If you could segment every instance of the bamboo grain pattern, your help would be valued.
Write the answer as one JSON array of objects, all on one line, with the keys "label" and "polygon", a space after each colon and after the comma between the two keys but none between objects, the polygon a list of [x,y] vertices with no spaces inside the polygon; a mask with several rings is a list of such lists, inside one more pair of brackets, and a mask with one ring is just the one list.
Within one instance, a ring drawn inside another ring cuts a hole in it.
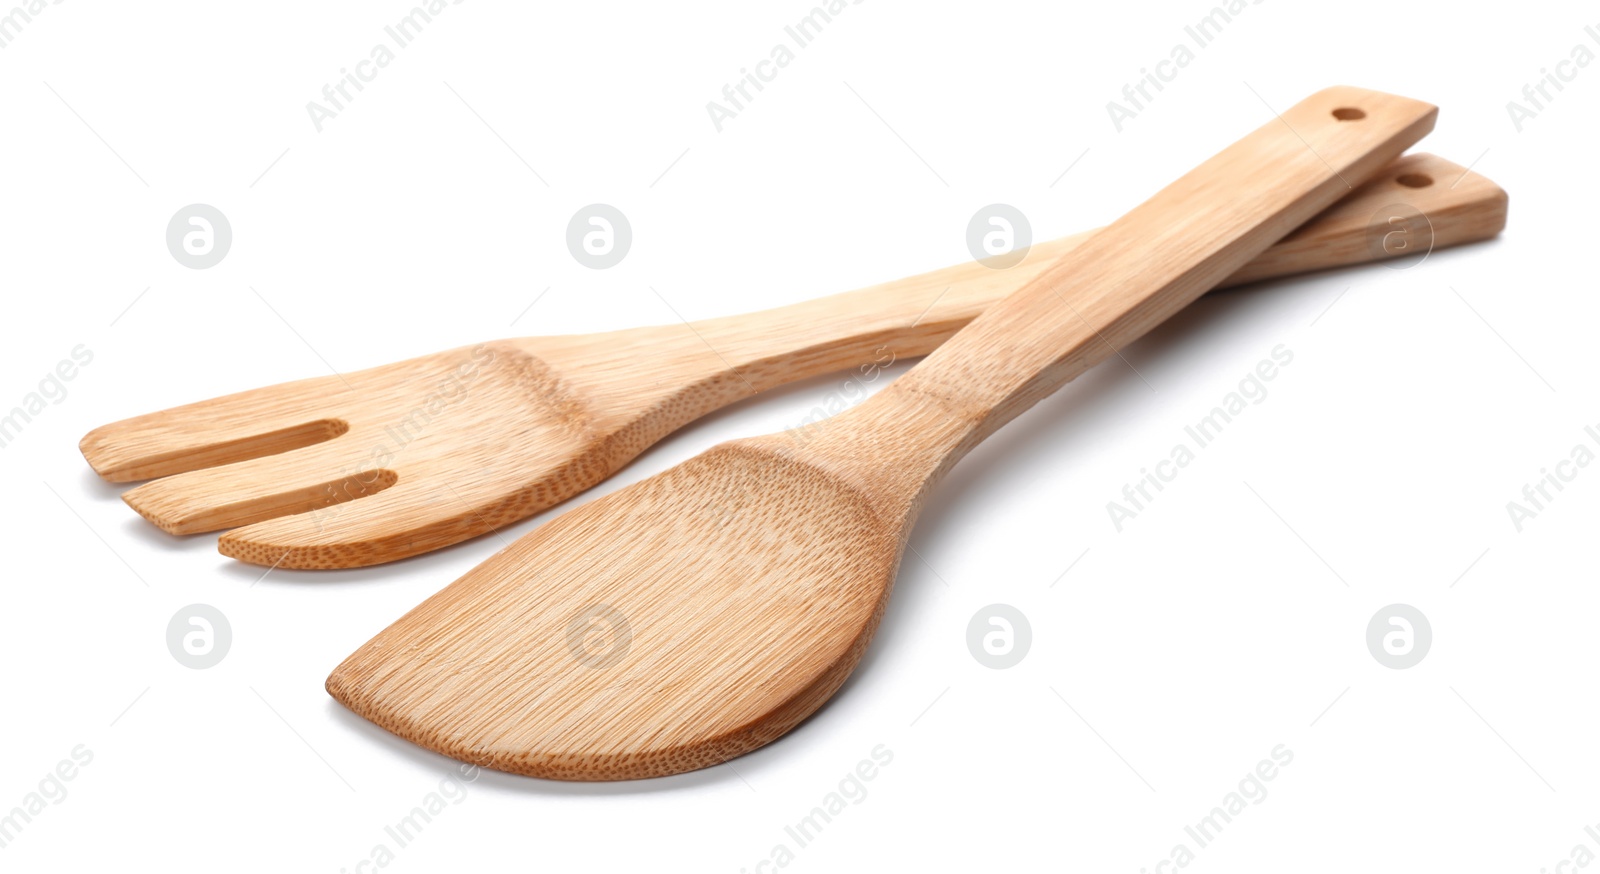
[{"label": "bamboo grain pattern", "polygon": [[853,671],[880,622],[909,532],[928,491],[957,459],[1000,425],[1242,268],[1272,244],[1375,174],[1432,128],[1436,108],[1418,101],[1352,88],[1333,88],[1303,101],[1165,188],[983,313],[896,381],[858,406],[825,421],[811,440],[785,433],[728,442],[675,467],[570,511],[523,537],[411,611],[347,658],[328,678],[327,689],[347,708],[401,737],[460,760],[515,773],[568,780],[615,780],[664,775],[718,764],[780,737],[823,704]]},{"label": "bamboo grain pattern", "polygon": [[[127,492],[125,501],[148,520],[174,535],[226,530],[218,542],[221,553],[258,565],[306,569],[359,567],[405,558],[488,533],[559,503],[607,478],[660,439],[711,411],[786,382],[926,355],[996,302],[1079,252],[1091,233],[1035,244],[1019,265],[1001,270],[970,262],[847,293],[746,315],[596,334],[509,339],[443,352],[347,374],[280,384],[136,417],[95,429],[80,443],[84,456],[101,476],[116,482],[152,480]],[[1407,245],[1439,248],[1492,237],[1505,225],[1506,196],[1494,183],[1434,155],[1406,156],[1234,273],[1223,286],[1407,254],[1386,249],[1373,223],[1399,204]]]}]

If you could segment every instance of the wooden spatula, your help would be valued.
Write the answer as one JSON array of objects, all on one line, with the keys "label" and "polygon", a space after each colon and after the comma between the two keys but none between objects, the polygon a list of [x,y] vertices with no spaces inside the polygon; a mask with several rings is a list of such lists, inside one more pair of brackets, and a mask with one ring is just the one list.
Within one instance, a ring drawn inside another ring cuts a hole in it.
[{"label": "wooden spatula", "polygon": [[[1195,169],[1078,247],[1072,256],[989,309],[882,392],[827,421],[806,441],[784,434],[733,441],[559,517],[517,541],[407,614],[344,661],[327,679],[328,692],[359,715],[422,746],[486,767],[551,778],[605,781],[668,774],[716,764],[778,738],[828,699],[854,668],[879,623],[908,533],[929,490],[958,459],[1002,424],[1191,302],[1380,168],[1432,128],[1436,107],[1396,96],[1342,86],[1317,93]],[[604,627],[611,646],[599,646],[590,633]]]},{"label": "wooden spatula", "polygon": [[[603,480],[662,437],[717,408],[783,382],[924,355],[989,306],[1034,278],[1089,238],[1084,234],[1035,245],[1024,262],[1005,271],[968,263],[849,293],[744,316],[594,335],[514,339],[430,355],[364,371],[281,384],[132,418],[93,430],[80,443],[84,456],[103,477],[118,482],[165,477],[127,492],[126,502],[163,529],[178,535],[238,527],[220,538],[220,552],[245,561],[291,568],[341,568],[377,564],[447,546],[530,516]],[[1439,157],[1414,155],[1404,158],[1237,272],[1223,286],[1422,251],[1494,236],[1505,223],[1506,196],[1495,184]]]}]

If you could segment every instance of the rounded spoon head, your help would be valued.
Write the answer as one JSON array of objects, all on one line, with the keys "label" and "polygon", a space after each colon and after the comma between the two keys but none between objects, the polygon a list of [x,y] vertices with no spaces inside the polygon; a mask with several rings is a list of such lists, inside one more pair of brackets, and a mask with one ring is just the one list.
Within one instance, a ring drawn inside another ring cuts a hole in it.
[{"label": "rounded spoon head", "polygon": [[767,440],[726,443],[686,463],[569,512],[518,541],[420,605],[345,660],[327,680],[327,690],[352,711],[406,739],[458,759],[501,770],[554,779],[611,780],[660,776],[718,764],[781,736],[823,704],[854,669],[878,624],[901,554],[903,520],[882,518],[870,499],[841,477],[796,459]]}]

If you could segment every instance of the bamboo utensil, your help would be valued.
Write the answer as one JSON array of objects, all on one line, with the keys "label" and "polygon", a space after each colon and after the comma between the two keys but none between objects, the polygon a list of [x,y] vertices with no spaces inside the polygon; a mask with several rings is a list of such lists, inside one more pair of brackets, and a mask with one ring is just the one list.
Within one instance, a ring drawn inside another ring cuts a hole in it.
[{"label": "bamboo utensil", "polygon": [[[492,768],[558,779],[603,780],[649,777],[714,765],[778,738],[824,703],[852,672],[878,625],[911,527],[928,492],[957,460],[1002,424],[1194,300],[1381,168],[1432,128],[1436,107],[1400,97],[1341,86],[1309,97],[1156,194],[984,313],[877,395],[826,421],[804,442],[783,434],[727,442],[687,462],[564,514],[517,541],[414,609],[343,661],[327,680],[328,691],[348,708],[399,736],[450,756]],[[599,624],[613,632],[611,647],[595,647],[589,633]]]},{"label": "bamboo utensil", "polygon": [[[378,564],[444,547],[530,516],[602,481],[658,440],[715,409],[788,381],[926,354],[995,302],[1078,250],[1090,233],[1035,245],[1021,264],[1001,271],[972,262],[852,292],[742,316],[589,335],[511,339],[433,354],[345,375],[321,377],[266,387],[127,419],[93,430],[80,442],[83,455],[101,476],[115,482],[155,479],[126,493],[127,504],[167,532],[185,534],[233,528],[219,539],[220,552],[245,562],[292,568],[344,568]],[[1223,286],[1377,259],[1492,237],[1505,225],[1506,196],[1494,183],[1430,154],[1400,159],[1340,202],[1234,273]],[[1398,206],[1399,226],[1384,223],[1385,208]]]}]

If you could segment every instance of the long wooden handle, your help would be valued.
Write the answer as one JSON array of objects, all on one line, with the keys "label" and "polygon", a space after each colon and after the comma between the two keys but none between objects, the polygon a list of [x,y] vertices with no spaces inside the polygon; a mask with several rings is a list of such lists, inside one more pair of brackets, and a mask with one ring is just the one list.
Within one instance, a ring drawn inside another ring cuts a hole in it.
[{"label": "long wooden handle", "polygon": [[1094,364],[1110,356],[1236,272],[1296,228],[1370,178],[1433,128],[1438,108],[1416,100],[1350,87],[1335,87],[1317,93],[1197,167],[1096,234],[1020,290],[997,303],[882,392],[850,412],[856,427],[864,423],[876,435],[877,465],[920,474],[926,484],[993,431]]},{"label": "long wooden handle", "polygon": [[[1032,245],[1022,263],[1000,270],[972,261],[877,285],[760,312],[694,322],[695,331],[755,387],[762,390],[799,379],[928,354],[996,302],[1034,280],[1091,238],[1095,230]],[[1330,268],[1416,255],[1435,249],[1492,238],[1506,226],[1507,194],[1491,181],[1441,157],[1420,153],[1404,156],[1220,283],[1220,288]]]}]

